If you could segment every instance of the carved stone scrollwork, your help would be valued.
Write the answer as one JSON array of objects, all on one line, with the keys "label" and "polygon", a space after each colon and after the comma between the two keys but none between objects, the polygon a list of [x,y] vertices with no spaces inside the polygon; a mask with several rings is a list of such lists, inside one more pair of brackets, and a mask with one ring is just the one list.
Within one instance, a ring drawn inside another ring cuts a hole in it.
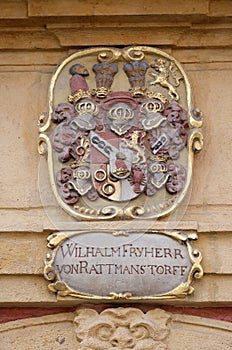
[{"label": "carved stone scrollwork", "polygon": [[39,116],[38,123],[38,127],[41,127],[45,125],[47,121],[48,117],[48,113],[46,112],[42,112]]},{"label": "carved stone scrollwork", "polygon": [[79,350],[127,350],[131,349],[138,350],[166,350],[167,348],[166,341],[169,333],[168,322],[170,319],[170,315],[166,312],[160,309],[151,310],[144,314],[140,309],[131,308],[119,308],[115,309],[107,309],[99,314],[94,310],[88,309],[77,311],[74,321]]},{"label": "carved stone scrollwork", "polygon": [[110,63],[115,61],[121,56],[121,52],[119,50],[115,49],[104,49],[103,51],[99,53],[97,58],[99,62],[106,62]]}]

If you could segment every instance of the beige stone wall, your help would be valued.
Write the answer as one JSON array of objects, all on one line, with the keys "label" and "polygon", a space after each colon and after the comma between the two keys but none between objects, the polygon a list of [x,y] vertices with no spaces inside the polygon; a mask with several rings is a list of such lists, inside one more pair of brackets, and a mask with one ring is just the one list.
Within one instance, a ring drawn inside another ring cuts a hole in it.
[{"label": "beige stone wall", "polygon": [[[66,55],[79,49],[91,46],[144,44],[157,47],[169,53],[182,63],[192,83],[195,105],[204,111],[204,150],[195,157],[192,191],[189,204],[186,212],[179,223],[173,223],[174,228],[198,231],[199,239],[195,245],[202,252],[205,275],[202,280],[194,283],[195,293],[184,300],[165,303],[179,305],[204,306],[232,305],[231,285],[232,281],[231,249],[232,227],[231,137],[232,103],[231,95],[232,85],[232,4],[230,0],[188,0],[118,1],[32,0],[7,0],[0,3],[0,94],[1,116],[0,141],[1,146],[0,203],[0,281],[1,285],[0,306],[50,306],[73,305],[77,302],[70,298],[61,299],[48,292],[47,283],[43,277],[43,260],[46,253],[46,240],[48,233],[55,229],[54,223],[49,220],[41,203],[38,187],[39,156],[37,150],[37,121],[40,113],[48,110],[48,88],[53,69]],[[165,228],[169,218],[152,224],[153,228]]]},{"label": "beige stone wall", "polygon": [[[186,349],[191,350],[197,349],[212,350],[231,350],[232,342],[231,336],[232,328],[231,324],[221,321],[211,320],[199,317],[178,315],[167,313],[162,310],[156,309],[143,314],[140,310],[130,308],[120,309],[113,310],[116,315],[125,314],[123,320],[118,317],[113,317],[112,308],[99,314],[93,310],[86,309],[72,313],[64,313],[15,321],[0,325],[1,347],[2,350],[28,350],[32,349],[41,350],[51,350],[59,349],[63,350],[86,349],[92,350],[109,349],[125,349],[126,344],[130,343],[129,349],[139,350],[143,349],[148,350],[182,350]],[[107,340],[107,333],[105,330],[105,341],[100,341],[100,334],[99,330],[102,325],[113,331]],[[141,333],[145,329],[147,334],[141,338]],[[142,326],[136,335],[135,329],[140,326]],[[120,328],[117,323],[118,319],[122,325]],[[118,347],[112,345],[116,343]]]}]

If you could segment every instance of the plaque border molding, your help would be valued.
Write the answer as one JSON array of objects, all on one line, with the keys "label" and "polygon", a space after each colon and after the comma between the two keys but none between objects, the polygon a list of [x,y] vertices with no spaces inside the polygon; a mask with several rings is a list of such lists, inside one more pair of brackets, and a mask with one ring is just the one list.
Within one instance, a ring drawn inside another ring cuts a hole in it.
[{"label": "plaque border molding", "polygon": [[[58,249],[65,240],[73,236],[81,234],[94,233],[91,231],[71,231],[53,233],[49,235],[47,240],[48,242],[47,246],[50,250],[45,259],[44,276],[50,283],[48,286],[49,291],[56,293],[61,297],[72,296],[81,299],[101,301],[130,301],[134,302],[151,301],[184,298],[194,292],[194,289],[191,285],[194,279],[201,279],[203,276],[203,269],[201,265],[202,255],[199,250],[193,248],[191,240],[197,240],[198,236],[195,232],[188,233],[173,231],[159,231],[155,230],[143,231],[140,230],[139,233],[156,234],[161,234],[177,240],[181,244],[185,244],[187,248],[190,260],[191,260],[192,264],[187,281],[167,293],[156,296],[134,296],[130,293],[116,293],[113,291],[107,296],[102,296],[78,292],[69,287],[66,283],[61,280],[57,274],[55,269],[52,265],[55,259]],[[134,230],[118,231],[101,230],[102,233],[107,233],[115,236],[132,234],[139,232]]]}]

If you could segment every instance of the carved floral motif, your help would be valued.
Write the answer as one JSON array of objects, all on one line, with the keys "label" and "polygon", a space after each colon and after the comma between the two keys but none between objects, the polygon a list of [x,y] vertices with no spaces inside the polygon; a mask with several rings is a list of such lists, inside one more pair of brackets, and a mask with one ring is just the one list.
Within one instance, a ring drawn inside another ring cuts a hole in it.
[{"label": "carved floral motif", "polygon": [[74,324],[76,329],[76,334],[79,345],[77,349],[84,350],[166,350],[167,348],[166,341],[169,333],[168,322],[170,319],[170,315],[166,312],[159,309],[151,310],[144,314],[143,312],[138,309],[132,308],[117,308],[115,309],[107,309],[99,314],[94,310],[88,309],[77,311],[77,315],[74,320]]}]

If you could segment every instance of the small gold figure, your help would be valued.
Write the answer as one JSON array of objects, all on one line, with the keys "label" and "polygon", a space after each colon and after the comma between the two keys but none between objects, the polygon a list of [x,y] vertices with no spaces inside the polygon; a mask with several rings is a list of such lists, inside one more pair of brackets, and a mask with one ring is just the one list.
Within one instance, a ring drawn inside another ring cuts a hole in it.
[{"label": "small gold figure", "polygon": [[154,85],[158,84],[167,89],[168,89],[168,92],[172,99],[176,100],[177,101],[179,100],[179,96],[176,90],[172,84],[168,81],[169,75],[170,72],[172,76],[175,80],[175,87],[179,86],[180,82],[179,82],[182,78],[182,76],[178,77],[175,67],[172,61],[168,67],[165,66],[165,60],[161,59],[157,59],[154,64],[151,64],[151,66],[156,71],[149,74],[155,78],[155,80],[151,82],[150,81],[150,85]]}]

